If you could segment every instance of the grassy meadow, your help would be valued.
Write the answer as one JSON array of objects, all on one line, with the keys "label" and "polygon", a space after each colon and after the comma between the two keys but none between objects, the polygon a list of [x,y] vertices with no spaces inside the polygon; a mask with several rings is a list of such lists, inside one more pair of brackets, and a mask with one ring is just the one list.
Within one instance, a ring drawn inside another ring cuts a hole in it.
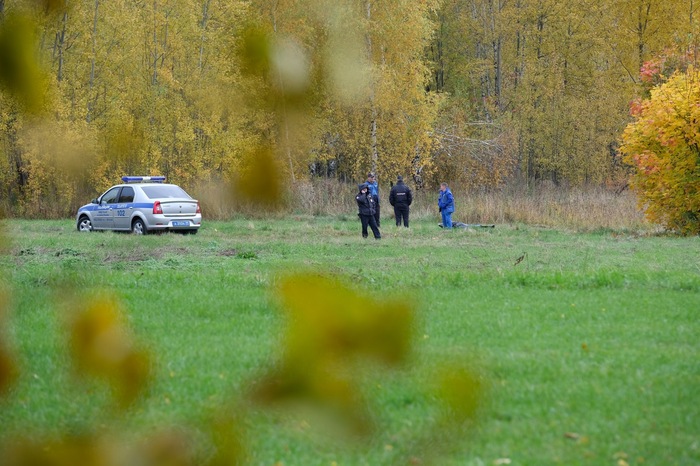
[{"label": "grassy meadow", "polygon": [[[248,465],[379,465],[402,464],[476,465],[700,465],[700,237],[685,238],[604,228],[585,232],[516,223],[499,223],[492,229],[441,231],[433,218],[417,216],[410,229],[396,228],[389,217],[382,222],[383,240],[362,239],[356,217],[299,216],[282,219],[242,219],[206,222],[197,236],[167,234],[142,237],[112,233],[78,234],[72,220],[4,220],[9,246],[0,257],[1,280],[9,296],[5,335],[21,369],[15,386],[0,402],[0,442],[19,435],[39,438],[96,433],[130,444],[159,432],[184,432],[190,464],[205,464],[211,452],[204,428],[209,418],[229,406],[240,415],[241,441],[249,452]],[[356,382],[372,420],[365,437],[329,433],[332,428],[303,409],[279,410],[247,403],[248,392],[279,357],[286,320],[273,290],[281,275],[305,272],[338,277],[370,303],[402,302],[415,312],[409,359],[399,367],[365,362]],[[78,382],[72,375],[61,316],[71,304],[99,290],[114,293],[125,310],[131,332],[153,355],[154,378],[142,400],[124,412],[114,409],[104,385],[94,381]],[[476,380],[479,407],[473,421],[457,426],[441,423],[441,397],[430,387],[439,367],[467,367]]]}]

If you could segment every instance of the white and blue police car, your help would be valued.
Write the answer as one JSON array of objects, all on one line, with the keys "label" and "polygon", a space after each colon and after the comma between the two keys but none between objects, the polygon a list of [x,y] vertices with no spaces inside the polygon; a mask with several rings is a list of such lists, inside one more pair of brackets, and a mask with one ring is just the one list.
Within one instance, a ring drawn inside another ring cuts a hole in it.
[{"label": "white and blue police car", "polygon": [[113,186],[100,196],[78,210],[76,217],[76,224],[79,231],[105,230],[128,231],[138,234],[160,231],[174,231],[195,234],[201,225],[202,217],[199,202],[191,197],[179,186],[165,183],[166,179],[162,176],[122,176],[123,183]]}]

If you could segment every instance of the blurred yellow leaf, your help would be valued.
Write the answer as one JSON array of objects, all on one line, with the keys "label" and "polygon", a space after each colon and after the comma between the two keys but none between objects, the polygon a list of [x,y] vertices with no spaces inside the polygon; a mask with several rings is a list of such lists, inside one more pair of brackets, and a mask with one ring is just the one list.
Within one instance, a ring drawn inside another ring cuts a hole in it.
[{"label": "blurred yellow leaf", "polygon": [[337,279],[310,274],[297,274],[281,278],[278,288],[278,295],[282,305],[289,315],[282,358],[278,366],[269,372],[255,388],[254,398],[262,403],[290,402],[317,408],[322,417],[339,421],[337,426],[358,435],[365,435],[372,430],[372,420],[359,386],[356,362],[361,357],[393,364],[401,363],[408,355],[413,324],[413,311],[411,306],[399,303],[382,304],[350,288]]},{"label": "blurred yellow leaf", "polygon": [[206,466],[234,466],[247,464],[248,457],[244,442],[243,421],[240,415],[229,408],[219,410],[216,414],[209,426],[209,431],[215,450],[214,455],[206,462]]},{"label": "blurred yellow leaf", "polygon": [[445,403],[447,410],[447,421],[459,424],[474,420],[484,400],[485,391],[485,387],[480,375],[472,369],[463,367],[453,366],[444,366],[438,378],[438,391],[440,399]]},{"label": "blurred yellow leaf", "polygon": [[280,282],[279,295],[283,305],[290,313],[287,341],[287,351],[289,355],[297,355],[303,359],[337,356],[347,357],[353,354],[363,354],[391,364],[400,363],[407,357],[410,347],[413,325],[413,310],[411,306],[399,302],[383,304],[356,292],[338,280],[317,275],[301,274],[287,277]]},{"label": "blurred yellow leaf", "polygon": [[0,24],[0,85],[17,98],[29,112],[34,113],[41,109],[45,88],[44,82],[45,78],[36,60],[36,36],[34,22],[29,18],[9,11]]},{"label": "blurred yellow leaf", "polygon": [[17,378],[18,370],[17,365],[14,359],[3,343],[1,335],[0,338],[0,396],[4,396]]},{"label": "blurred yellow leaf", "polygon": [[79,370],[94,374],[100,374],[111,373],[116,365],[125,358],[129,351],[130,343],[122,324],[118,304],[111,298],[102,297],[90,303],[78,312],[71,325],[70,339],[74,358]]},{"label": "blurred yellow leaf", "polygon": [[258,147],[245,154],[234,187],[234,196],[239,203],[249,204],[258,209],[272,209],[281,207],[283,190],[282,183],[283,178],[280,167],[271,148],[267,147]]},{"label": "blurred yellow leaf", "polygon": [[5,254],[9,251],[10,243],[10,238],[6,233],[5,214],[4,210],[2,206],[0,206],[0,254]]},{"label": "blurred yellow leaf", "polygon": [[126,407],[133,403],[142,392],[149,382],[151,373],[151,359],[149,354],[142,350],[131,349],[124,358],[117,366],[117,371],[115,379],[118,400],[121,406]]},{"label": "blurred yellow leaf", "polygon": [[73,466],[78,465],[101,466],[113,466],[117,464],[112,446],[110,443],[93,436],[86,435],[68,437],[56,440],[52,439],[48,440],[20,439],[9,442],[8,448],[4,450],[3,466]]},{"label": "blurred yellow leaf", "polygon": [[145,352],[135,347],[125,328],[118,303],[111,297],[99,297],[76,312],[70,325],[70,342],[73,358],[80,373],[104,378],[111,381],[120,405],[128,407],[144,389],[150,377],[150,356]]},{"label": "blurred yellow leaf", "polygon": [[145,466],[189,466],[195,464],[192,440],[184,431],[173,429],[159,432],[145,440],[136,451],[134,460]]},{"label": "blurred yellow leaf", "polygon": [[270,68],[271,54],[271,40],[267,31],[260,26],[251,24],[244,29],[241,34],[241,44],[238,51],[243,71],[250,75],[266,76]]},{"label": "blurred yellow leaf", "polygon": [[8,294],[1,285],[0,288],[0,396],[5,395],[18,376],[18,367],[15,359],[11,353],[5,341],[5,335],[6,321],[8,309]]},{"label": "blurred yellow leaf", "polygon": [[67,0],[35,0],[45,11],[52,12],[65,10],[68,6],[67,4]]}]

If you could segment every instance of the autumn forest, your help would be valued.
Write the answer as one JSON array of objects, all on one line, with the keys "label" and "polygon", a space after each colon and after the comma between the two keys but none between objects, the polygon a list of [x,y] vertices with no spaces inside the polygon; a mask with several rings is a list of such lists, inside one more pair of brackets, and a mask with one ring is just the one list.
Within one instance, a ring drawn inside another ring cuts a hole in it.
[{"label": "autumn forest", "polygon": [[86,199],[116,183],[123,174],[161,174],[190,191],[205,185],[235,186],[238,194],[273,204],[289,186],[319,178],[358,183],[370,169],[387,182],[400,173],[418,187],[433,189],[442,179],[466,189],[497,189],[510,183],[624,187],[630,171],[619,152],[623,131],[631,123],[630,105],[648,97],[655,83],[644,75],[662,60],[668,74],[678,68],[670,57],[682,56],[693,62],[700,4],[692,0],[235,0],[1,0],[0,9],[0,204],[10,216],[70,216]]}]

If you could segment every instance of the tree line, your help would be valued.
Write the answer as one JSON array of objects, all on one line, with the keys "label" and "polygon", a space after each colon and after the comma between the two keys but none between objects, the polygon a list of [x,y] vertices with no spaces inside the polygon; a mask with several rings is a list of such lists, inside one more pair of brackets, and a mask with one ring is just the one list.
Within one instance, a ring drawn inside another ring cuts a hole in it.
[{"label": "tree line", "polygon": [[83,200],[115,183],[124,174],[162,174],[191,191],[210,183],[233,187],[235,196],[267,204],[277,203],[288,185],[318,177],[359,182],[368,171],[377,171],[384,182],[401,173],[420,188],[448,180],[465,188],[494,189],[510,182],[576,185],[624,184],[628,170],[617,153],[622,132],[631,120],[629,104],[649,91],[640,78],[645,63],[669,49],[687,50],[695,46],[697,3],[693,0],[286,0],[2,0],[0,4],[0,201],[10,215],[43,216],[69,215]]}]

